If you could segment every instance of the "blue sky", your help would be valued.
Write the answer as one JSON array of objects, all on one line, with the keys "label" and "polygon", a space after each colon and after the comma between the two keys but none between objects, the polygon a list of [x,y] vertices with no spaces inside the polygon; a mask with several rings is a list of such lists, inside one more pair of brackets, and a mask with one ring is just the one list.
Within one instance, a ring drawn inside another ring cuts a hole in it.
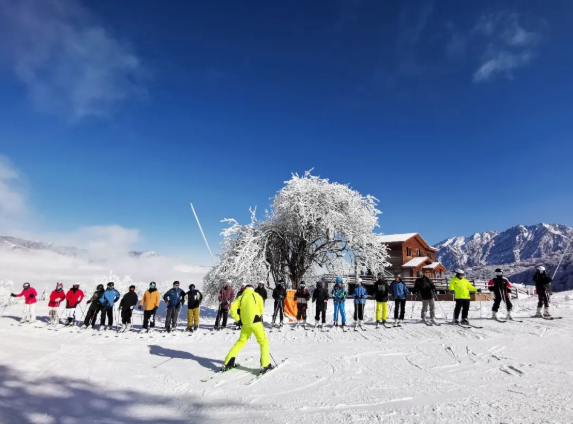
[{"label": "blue sky", "polygon": [[250,205],[263,210],[291,173],[314,168],[314,173],[380,198],[382,233],[419,232],[432,244],[451,236],[541,222],[573,224],[572,83],[573,2],[346,1],[189,2],[52,0],[44,2],[8,0],[0,4],[0,166],[0,228],[3,233],[68,234],[85,227],[108,226],[139,230],[132,247],[188,258],[192,263],[210,263],[188,204],[194,202],[212,246],[217,250],[223,217],[248,221]]}]

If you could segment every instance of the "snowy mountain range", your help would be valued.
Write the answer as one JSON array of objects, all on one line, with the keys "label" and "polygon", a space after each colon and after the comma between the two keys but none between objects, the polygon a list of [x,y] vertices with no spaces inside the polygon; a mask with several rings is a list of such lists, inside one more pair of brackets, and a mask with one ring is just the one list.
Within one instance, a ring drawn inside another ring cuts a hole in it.
[{"label": "snowy mountain range", "polygon": [[[464,268],[473,278],[490,278],[495,268],[502,267],[509,276],[515,281],[530,284],[536,266],[542,264],[546,266],[551,274],[555,270],[569,239],[573,239],[573,228],[563,225],[542,223],[529,226],[519,225],[502,232],[489,231],[468,236],[452,237],[435,245],[439,250],[437,257],[447,269]],[[573,288],[573,264],[571,250],[571,246],[555,279],[554,290],[564,290]]]}]

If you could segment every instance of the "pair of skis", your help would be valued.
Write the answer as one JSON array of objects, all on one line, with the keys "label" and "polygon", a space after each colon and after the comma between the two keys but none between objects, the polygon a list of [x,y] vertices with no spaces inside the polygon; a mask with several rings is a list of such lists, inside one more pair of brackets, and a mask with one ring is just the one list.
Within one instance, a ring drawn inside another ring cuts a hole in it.
[{"label": "pair of skis", "polygon": [[[250,380],[244,385],[252,385],[256,383],[269,374],[285,365],[288,361],[288,358],[281,360],[277,365],[263,373],[260,373]],[[245,369],[240,367],[240,364],[236,364],[235,366],[229,369],[225,370],[218,370],[212,375],[208,377],[201,380],[201,382],[208,382],[219,378],[226,374],[236,370],[243,370]],[[250,362],[254,357],[250,357],[245,360],[245,362]]]}]

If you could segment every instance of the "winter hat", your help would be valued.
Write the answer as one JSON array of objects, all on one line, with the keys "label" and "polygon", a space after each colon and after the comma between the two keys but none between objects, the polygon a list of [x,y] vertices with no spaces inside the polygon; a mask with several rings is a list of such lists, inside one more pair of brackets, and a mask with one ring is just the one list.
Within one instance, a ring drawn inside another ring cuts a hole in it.
[{"label": "winter hat", "polygon": [[253,285],[252,284],[248,284],[246,286],[244,285],[240,288],[243,290],[247,288],[253,288]]},{"label": "winter hat", "polygon": [[74,288],[79,288],[80,286],[80,284],[79,283],[75,283],[71,286]]},{"label": "winter hat", "polygon": [[180,282],[178,281],[174,281],[173,286],[180,285]]},{"label": "winter hat", "polygon": [[190,291],[191,290],[195,289],[195,285],[194,284],[190,284],[189,287]]},{"label": "winter hat", "polygon": [[265,282],[263,281],[259,281],[258,285],[260,286],[260,285],[264,286],[265,284]]},{"label": "winter hat", "polygon": [[114,287],[114,283],[112,282],[108,282],[107,287],[109,288],[110,287]]},{"label": "winter hat", "polygon": [[503,275],[503,270],[500,268],[499,268],[495,269],[495,271],[496,275],[501,276]]},{"label": "winter hat", "polygon": [[318,281],[316,284],[317,288],[322,288],[322,281]]},{"label": "winter hat", "polygon": [[151,282],[149,286],[149,288],[156,288],[156,284],[155,282]]},{"label": "winter hat", "polygon": [[306,287],[306,285],[304,281],[302,281],[299,286],[299,287],[304,288]]},{"label": "winter hat", "polygon": [[24,289],[25,288],[29,288],[30,286],[31,285],[27,282],[23,284]]},{"label": "winter hat", "polygon": [[227,279],[225,283],[229,285],[233,283],[232,282],[230,279]]},{"label": "winter hat", "polygon": [[56,290],[62,290],[63,288],[63,284],[58,282],[56,285]]},{"label": "winter hat", "polygon": [[417,274],[418,277],[422,277],[423,276],[423,272],[422,271],[418,271]]},{"label": "winter hat", "polygon": [[99,284],[96,288],[96,290],[100,291],[104,290],[104,288],[103,284]]},{"label": "winter hat", "polygon": [[357,282],[357,285],[362,285],[363,281],[360,277]]},{"label": "winter hat", "polygon": [[343,279],[342,281],[342,277],[337,277],[336,280],[337,285],[338,283],[342,283]]},{"label": "winter hat", "polygon": [[136,287],[135,286],[135,285],[131,285],[129,288],[129,290],[133,289],[134,291]]},{"label": "winter hat", "polygon": [[545,272],[546,270],[547,269],[543,266],[540,266],[536,269],[541,272]]},{"label": "winter hat", "polygon": [[456,269],[455,273],[458,275],[465,275],[465,274],[464,270],[460,269]]}]

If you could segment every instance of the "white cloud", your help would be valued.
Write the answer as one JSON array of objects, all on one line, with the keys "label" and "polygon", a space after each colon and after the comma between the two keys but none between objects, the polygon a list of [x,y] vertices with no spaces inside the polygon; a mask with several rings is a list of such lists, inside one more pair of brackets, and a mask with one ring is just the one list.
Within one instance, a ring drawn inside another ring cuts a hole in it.
[{"label": "white cloud", "polygon": [[16,224],[22,221],[27,214],[26,193],[24,186],[24,180],[18,171],[7,157],[0,155],[0,229],[14,228]]},{"label": "white cloud", "polygon": [[73,0],[7,0],[0,3],[0,51],[5,66],[9,67],[25,86],[32,101],[40,110],[65,116],[75,120],[83,118],[108,116],[119,104],[131,98],[146,95],[146,90],[143,84],[146,74],[139,59],[128,45],[115,37],[105,28],[96,22],[90,12]]},{"label": "white cloud", "polygon": [[476,84],[489,81],[499,74],[511,80],[515,70],[529,65],[532,60],[536,55],[536,50],[541,38],[538,32],[525,29],[521,22],[519,14],[503,11],[481,16],[472,32],[486,41],[486,52],[482,55],[480,65],[473,75],[473,80]]}]

